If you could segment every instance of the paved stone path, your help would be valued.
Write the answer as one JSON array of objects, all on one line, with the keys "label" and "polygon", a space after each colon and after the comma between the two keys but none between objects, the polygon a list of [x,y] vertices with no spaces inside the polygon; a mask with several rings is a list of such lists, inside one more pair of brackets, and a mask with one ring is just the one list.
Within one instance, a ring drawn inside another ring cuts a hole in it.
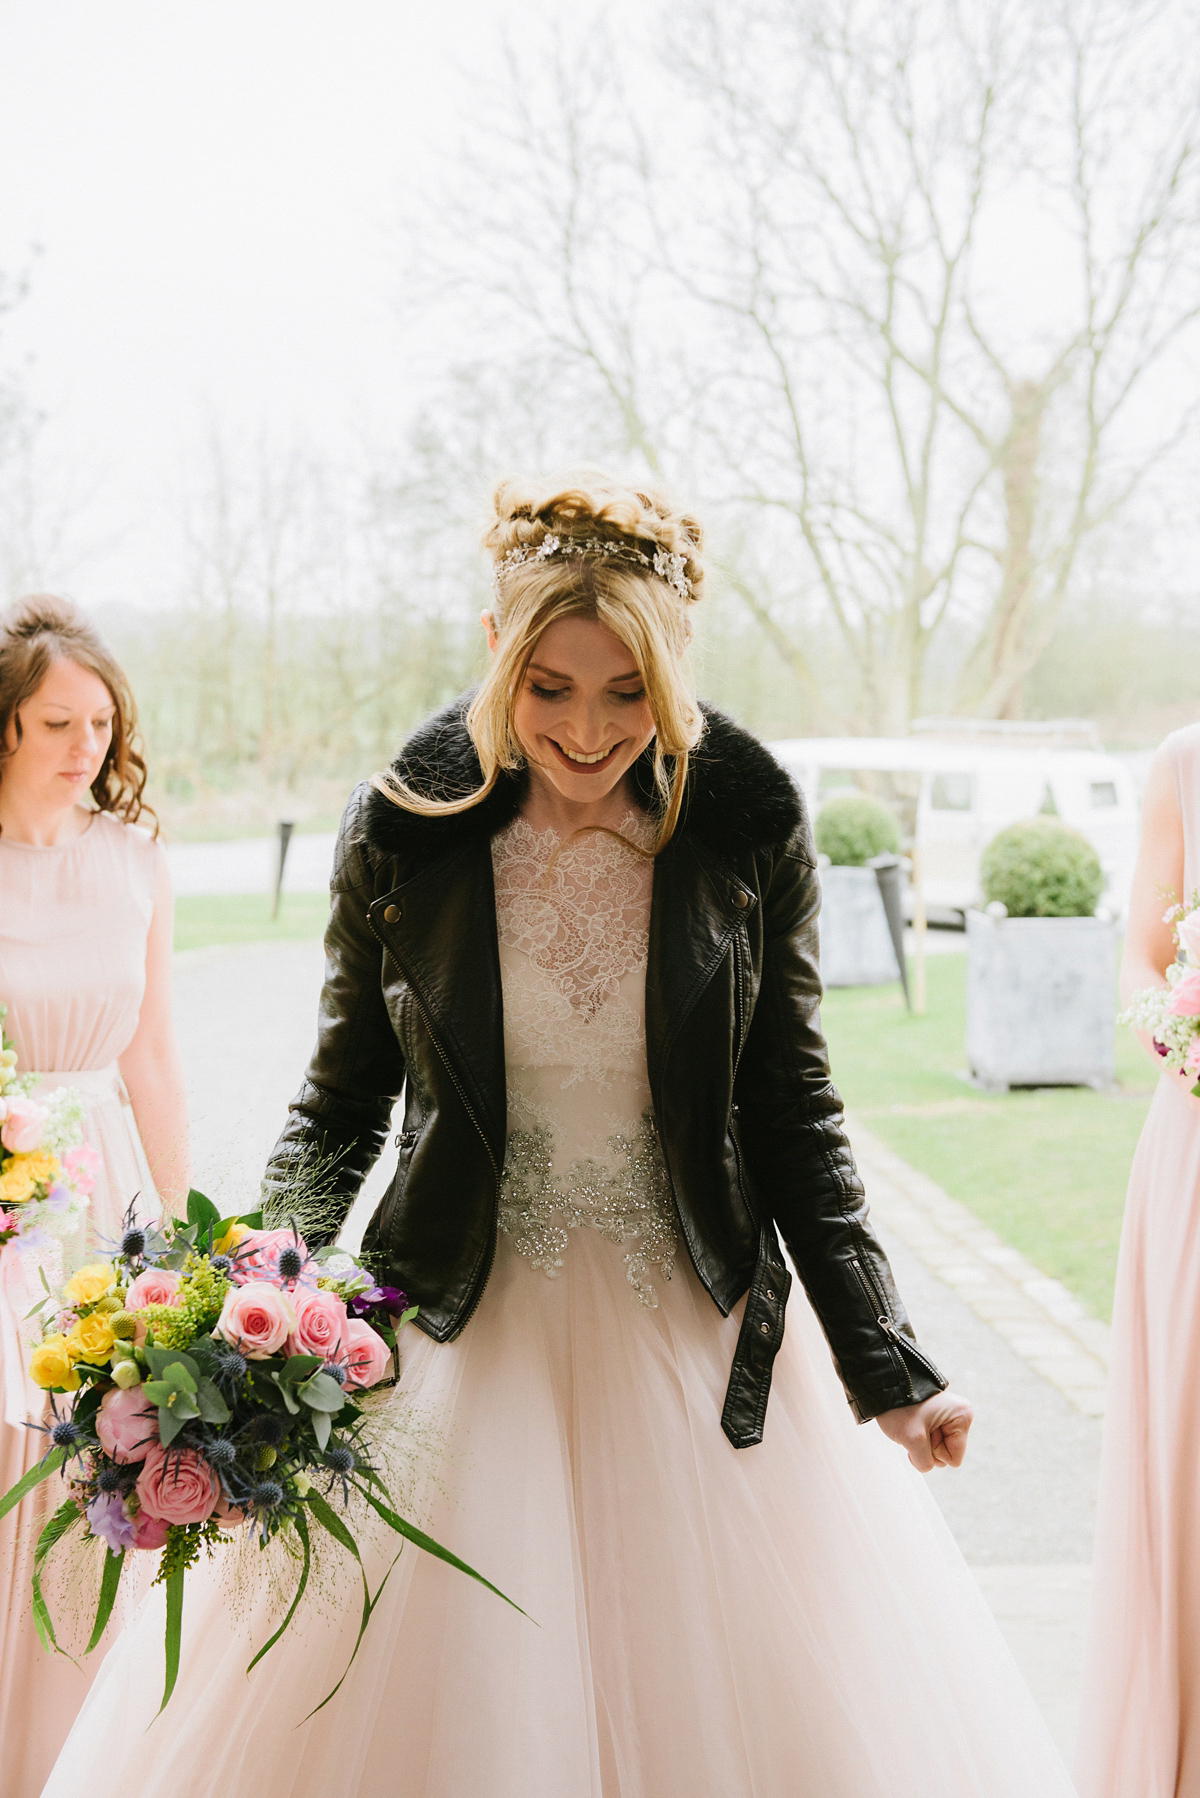
[{"label": "paved stone path", "polygon": [[[966,1467],[930,1476],[932,1488],[1064,1752],[1069,1752],[1073,1734],[1086,1606],[1100,1435],[1099,1409],[1107,1336],[1055,1282],[1047,1280],[945,1194],[859,1127],[851,1127],[873,1208],[921,1341],[977,1410]],[[176,957],[176,1006],[193,1122],[196,1185],[231,1203],[249,1203],[312,1046],[323,961],[319,942],[192,950]],[[393,1156],[383,1155],[355,1207],[345,1235],[355,1241],[389,1177]]]}]

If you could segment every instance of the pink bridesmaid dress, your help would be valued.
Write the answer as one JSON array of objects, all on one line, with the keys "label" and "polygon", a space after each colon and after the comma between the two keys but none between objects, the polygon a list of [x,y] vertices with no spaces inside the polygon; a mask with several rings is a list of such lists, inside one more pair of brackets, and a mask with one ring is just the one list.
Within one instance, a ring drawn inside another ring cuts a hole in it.
[{"label": "pink bridesmaid dress", "polygon": [[[64,1246],[65,1261],[78,1265],[100,1241],[118,1236],[124,1209],[137,1194],[140,1215],[158,1216],[158,1203],[139,1155],[133,1118],[116,1065],[137,1029],[145,982],[146,947],[162,850],[145,830],[98,812],[82,835],[59,845],[39,848],[0,837],[0,998],[9,1008],[5,1027],[18,1053],[20,1070],[41,1073],[40,1093],[64,1084],[78,1089],[85,1103],[85,1135],[101,1154],[85,1237]],[[41,1525],[63,1499],[56,1479],[47,1483],[0,1523],[0,1783],[4,1798],[36,1798],[94,1676],[101,1650],[79,1666],[42,1650],[29,1613],[32,1547]],[[0,1251],[0,1492],[6,1491],[46,1451],[46,1436],[24,1425],[43,1416],[44,1398],[13,1359],[24,1359],[20,1319],[41,1290],[38,1272],[10,1245]],[[52,1283],[62,1270],[46,1264]]]},{"label": "pink bridesmaid dress", "polygon": [[[1092,1614],[1077,1758],[1077,1781],[1082,1798],[1200,1798],[1200,1104],[1175,1077],[1161,1076],[1132,1166],[1119,1256],[1095,1557]],[[1200,724],[1173,734],[1165,743],[1184,825],[1186,900],[1200,887],[1200,731]]]}]

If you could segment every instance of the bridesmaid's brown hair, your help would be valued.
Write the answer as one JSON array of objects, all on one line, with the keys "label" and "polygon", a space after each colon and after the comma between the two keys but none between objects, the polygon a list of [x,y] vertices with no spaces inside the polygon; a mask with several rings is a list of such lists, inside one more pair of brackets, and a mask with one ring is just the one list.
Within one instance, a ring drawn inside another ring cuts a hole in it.
[{"label": "bridesmaid's brown hair", "polygon": [[69,660],[95,674],[107,687],[115,708],[111,743],[90,792],[97,807],[131,824],[144,815],[153,821],[157,836],[157,819],[142,798],[147,775],[137,723],[136,708],[127,677],[91,623],[77,607],[59,597],[38,594],[21,598],[0,614],[0,780],[3,776],[3,760],[14,751],[6,747],[11,723],[20,739],[19,708],[36,692],[54,661]]}]

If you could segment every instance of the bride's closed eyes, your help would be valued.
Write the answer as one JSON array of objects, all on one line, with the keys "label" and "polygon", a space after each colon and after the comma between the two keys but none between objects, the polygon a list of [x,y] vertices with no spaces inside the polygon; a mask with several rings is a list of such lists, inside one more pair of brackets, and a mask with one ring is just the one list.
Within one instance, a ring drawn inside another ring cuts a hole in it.
[{"label": "bride's closed eyes", "polygon": [[[547,688],[531,681],[530,690],[533,695],[541,700],[550,701],[561,699],[567,696],[569,689],[565,687]],[[611,697],[617,700],[633,703],[643,701],[646,696],[644,686],[632,691],[612,690]]]}]

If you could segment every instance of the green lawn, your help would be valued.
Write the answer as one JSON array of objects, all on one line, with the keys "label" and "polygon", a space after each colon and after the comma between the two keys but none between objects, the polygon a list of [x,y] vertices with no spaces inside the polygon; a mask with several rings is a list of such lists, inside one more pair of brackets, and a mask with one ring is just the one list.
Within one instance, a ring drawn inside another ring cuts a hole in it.
[{"label": "green lawn", "polygon": [[271,920],[271,899],[265,895],[188,896],[176,898],[174,948],[180,950],[205,946],[322,937],[329,914],[329,901],[325,894],[284,894],[278,920]]},{"label": "green lawn", "polygon": [[888,1146],[935,1180],[1048,1274],[1058,1277],[1101,1317],[1109,1318],[1123,1204],[1131,1158],[1154,1089],[1155,1072],[1128,1029],[1117,1029],[1117,1092],[1105,1096],[1086,1089],[1043,1089],[986,1097],[964,1083],[966,956],[957,954],[928,958],[928,1012],[920,1019],[907,1014],[899,988],[838,989],[827,993],[822,1012],[836,1083],[848,1104]]}]

